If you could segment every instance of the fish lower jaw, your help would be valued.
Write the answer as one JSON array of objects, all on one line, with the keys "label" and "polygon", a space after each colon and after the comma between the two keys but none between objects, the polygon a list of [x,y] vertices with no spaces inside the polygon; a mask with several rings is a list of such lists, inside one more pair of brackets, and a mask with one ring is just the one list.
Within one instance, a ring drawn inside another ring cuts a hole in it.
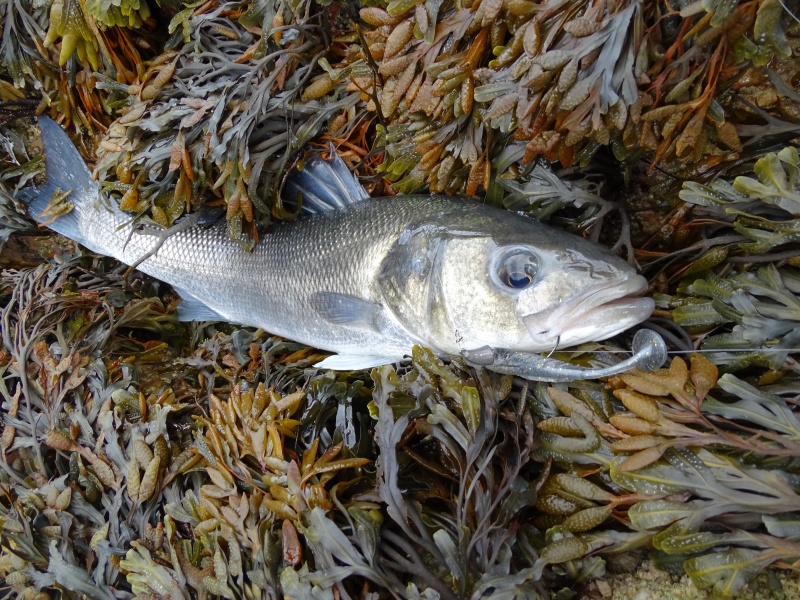
[{"label": "fish lower jaw", "polygon": [[557,346],[563,348],[591,341],[600,341],[614,336],[647,319],[653,312],[655,305],[653,299],[645,297],[622,297],[581,312],[574,313],[558,323],[548,323],[546,328],[536,329],[532,322],[528,327],[533,343],[539,348],[537,351],[551,350]]}]

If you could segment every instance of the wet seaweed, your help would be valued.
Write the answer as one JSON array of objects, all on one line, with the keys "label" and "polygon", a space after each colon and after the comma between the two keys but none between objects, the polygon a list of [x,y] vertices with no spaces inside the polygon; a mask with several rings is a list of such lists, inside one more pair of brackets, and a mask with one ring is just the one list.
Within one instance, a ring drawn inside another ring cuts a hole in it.
[{"label": "wet seaweed", "polygon": [[[605,553],[644,543],[652,544],[665,563],[678,560],[699,587],[710,587],[721,597],[736,596],[752,576],[768,565],[785,560],[787,565],[796,561],[796,542],[780,524],[791,522],[799,498],[796,488],[797,447],[796,416],[783,398],[758,389],[729,374],[717,379],[717,368],[701,355],[694,355],[689,368],[679,357],[659,373],[632,372],[612,380],[613,396],[625,406],[599,401],[597,394],[550,389],[542,399],[556,404],[565,417],[549,417],[539,424],[546,433],[541,450],[565,469],[579,451],[581,464],[601,464],[600,473],[588,470],[583,479],[567,469],[565,475],[557,474],[544,486],[539,506],[569,534],[552,540],[542,554],[547,563],[573,561],[591,552]],[[610,536],[603,532],[583,534],[613,514],[629,531]],[[578,445],[584,441],[575,436],[587,430],[596,432],[591,455]]]},{"label": "wet seaweed", "polygon": [[788,567],[798,558],[792,519],[800,501],[796,488],[800,424],[786,400],[730,375],[719,378],[715,365],[698,354],[656,373],[634,372],[613,378],[607,386],[580,381],[563,388],[521,385],[512,378],[442,362],[423,349],[416,349],[410,367],[336,376],[303,367],[315,359],[307,351],[247,330],[209,331],[183,359],[167,343],[146,339],[153,330],[164,340],[176,326],[163,300],[126,291],[121,269],[104,272],[102,264],[73,260],[4,274],[3,434],[2,569],[10,588],[23,595],[58,586],[78,593],[96,585],[95,594],[223,596],[352,595],[365,588],[382,596],[434,598],[546,596],[544,584],[565,577],[581,583],[603,574],[608,555],[651,544],[666,561],[678,559],[698,585],[713,587],[721,595],[735,595],[749,578],[770,564]]}]

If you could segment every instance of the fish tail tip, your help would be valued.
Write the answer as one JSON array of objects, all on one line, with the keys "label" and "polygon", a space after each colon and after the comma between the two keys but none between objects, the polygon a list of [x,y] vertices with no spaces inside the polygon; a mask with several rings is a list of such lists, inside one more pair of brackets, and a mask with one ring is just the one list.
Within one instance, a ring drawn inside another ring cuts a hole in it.
[{"label": "fish tail tip", "polygon": [[[98,197],[99,187],[94,180],[83,159],[65,131],[52,119],[46,116],[39,116],[38,123],[40,128],[45,164],[45,182],[34,184],[23,189],[17,194],[17,198],[27,205],[28,211],[34,220],[67,237],[79,242],[83,242],[77,214],[85,203],[92,202]],[[66,195],[66,199],[73,204],[73,209],[66,214],[51,214],[51,202],[56,194]]]}]

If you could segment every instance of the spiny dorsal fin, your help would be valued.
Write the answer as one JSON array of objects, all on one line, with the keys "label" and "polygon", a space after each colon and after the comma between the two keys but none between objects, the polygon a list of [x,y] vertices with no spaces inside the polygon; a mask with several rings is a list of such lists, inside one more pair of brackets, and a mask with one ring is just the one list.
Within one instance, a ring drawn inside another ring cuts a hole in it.
[{"label": "spiny dorsal fin", "polygon": [[290,175],[284,188],[283,196],[287,204],[293,204],[297,201],[298,193],[302,198],[302,213],[315,214],[340,209],[369,197],[365,190],[360,184],[331,145],[330,152],[331,158],[326,160],[317,155],[305,161],[302,169]]}]

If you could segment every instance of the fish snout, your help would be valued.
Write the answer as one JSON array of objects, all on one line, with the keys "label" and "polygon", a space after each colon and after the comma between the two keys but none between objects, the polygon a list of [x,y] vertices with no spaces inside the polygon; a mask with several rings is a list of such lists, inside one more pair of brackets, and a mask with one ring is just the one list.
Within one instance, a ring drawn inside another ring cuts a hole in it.
[{"label": "fish snout", "polygon": [[642,275],[632,275],[622,280],[601,283],[588,289],[551,309],[521,317],[535,346],[547,349],[605,339],[623,331],[647,319],[653,311],[655,304],[651,298],[641,297],[647,288],[648,282]]}]

